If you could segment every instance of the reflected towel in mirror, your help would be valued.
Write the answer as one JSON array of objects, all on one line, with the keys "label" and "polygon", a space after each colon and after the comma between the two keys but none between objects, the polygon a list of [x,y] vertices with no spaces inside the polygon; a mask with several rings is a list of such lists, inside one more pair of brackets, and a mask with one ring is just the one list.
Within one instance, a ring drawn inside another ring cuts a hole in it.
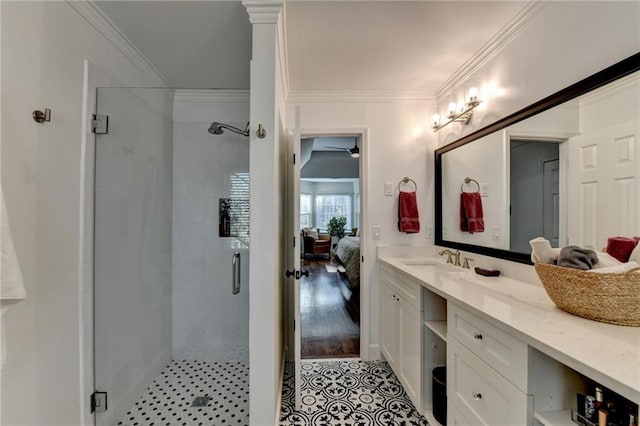
[{"label": "reflected towel in mirror", "polygon": [[470,234],[484,232],[483,210],[481,197],[479,192],[461,192],[460,211],[460,227],[463,232],[469,232]]}]

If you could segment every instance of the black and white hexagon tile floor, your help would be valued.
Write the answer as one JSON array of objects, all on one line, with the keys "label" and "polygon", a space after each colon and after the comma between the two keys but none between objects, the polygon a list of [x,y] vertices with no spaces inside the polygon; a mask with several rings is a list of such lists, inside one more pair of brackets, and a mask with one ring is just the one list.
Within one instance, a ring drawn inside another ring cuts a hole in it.
[{"label": "black and white hexagon tile floor", "polygon": [[[118,424],[125,426],[173,426],[222,425],[245,426],[249,424],[249,369],[246,364],[239,362],[172,361],[154,381],[139,400]],[[201,406],[194,406],[194,400],[199,397],[199,401]]]}]

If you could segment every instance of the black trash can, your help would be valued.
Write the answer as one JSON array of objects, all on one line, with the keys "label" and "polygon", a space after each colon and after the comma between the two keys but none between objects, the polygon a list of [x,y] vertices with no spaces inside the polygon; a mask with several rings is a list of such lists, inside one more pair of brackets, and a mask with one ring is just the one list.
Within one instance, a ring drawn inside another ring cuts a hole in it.
[{"label": "black trash can", "polygon": [[432,374],[432,392],[433,414],[434,418],[442,425],[446,425],[447,411],[446,386],[446,366],[441,366],[433,369]]}]

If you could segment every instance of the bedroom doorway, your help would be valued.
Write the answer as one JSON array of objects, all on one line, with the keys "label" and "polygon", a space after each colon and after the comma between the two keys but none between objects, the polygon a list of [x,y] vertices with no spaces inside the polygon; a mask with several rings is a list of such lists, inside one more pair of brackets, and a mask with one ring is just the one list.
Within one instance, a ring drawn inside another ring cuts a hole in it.
[{"label": "bedroom doorway", "polygon": [[360,358],[360,231],[361,217],[359,136],[328,136],[323,137],[306,137],[301,139],[300,186],[300,217],[301,239],[300,256],[302,269],[309,271],[309,276],[301,278],[300,299],[301,343],[301,359]]}]

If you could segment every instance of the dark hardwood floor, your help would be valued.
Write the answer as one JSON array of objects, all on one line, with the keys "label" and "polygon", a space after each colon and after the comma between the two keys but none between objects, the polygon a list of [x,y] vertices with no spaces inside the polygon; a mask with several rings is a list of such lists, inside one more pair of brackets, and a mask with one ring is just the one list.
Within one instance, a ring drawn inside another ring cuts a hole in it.
[{"label": "dark hardwood floor", "polygon": [[352,318],[347,309],[340,280],[342,279],[336,269],[337,265],[333,260],[317,259],[319,260],[302,260],[303,269],[309,270],[309,277],[301,279],[301,355],[303,359],[360,357],[360,335],[359,318]]}]

